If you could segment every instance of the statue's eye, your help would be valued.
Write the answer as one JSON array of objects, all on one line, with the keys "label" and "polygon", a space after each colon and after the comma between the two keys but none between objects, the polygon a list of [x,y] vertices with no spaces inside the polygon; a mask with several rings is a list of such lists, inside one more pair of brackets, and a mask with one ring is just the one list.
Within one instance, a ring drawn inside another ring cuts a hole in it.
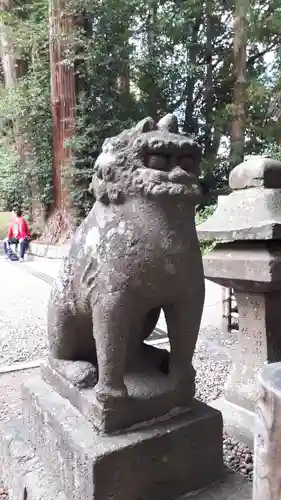
[{"label": "statue's eye", "polygon": [[182,169],[186,171],[191,172],[194,170],[194,159],[190,156],[184,156],[179,158],[179,165]]},{"label": "statue's eye", "polygon": [[147,167],[153,169],[158,170],[162,170],[166,171],[169,170],[169,160],[167,156],[158,154],[160,155],[148,155],[147,158]]}]

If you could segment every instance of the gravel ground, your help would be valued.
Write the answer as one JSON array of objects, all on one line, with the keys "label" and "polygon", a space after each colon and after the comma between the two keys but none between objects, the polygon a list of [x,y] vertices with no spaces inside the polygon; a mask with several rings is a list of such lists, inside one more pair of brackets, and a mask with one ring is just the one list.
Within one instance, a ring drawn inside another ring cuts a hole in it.
[{"label": "gravel ground", "polygon": [[0,343],[1,347],[0,354],[0,366],[13,363],[17,361],[23,361],[41,358],[46,355],[46,310],[50,289],[49,285],[44,282],[20,269],[21,263],[13,264],[4,260],[0,255],[0,274],[1,278],[0,297]]},{"label": "gravel ground", "polygon": [[[194,366],[196,370],[196,397],[200,400],[208,403],[220,396],[225,382],[231,366],[231,359],[226,358],[223,351],[220,356],[221,348],[219,347],[216,352],[214,345],[212,345],[212,352],[210,357],[210,344],[200,343],[197,347],[194,357]],[[243,444],[238,442],[224,432],[223,448],[224,454],[224,461],[227,468],[232,471],[239,472],[252,481],[253,475],[253,453]]]},{"label": "gravel ground", "polygon": [[[6,262],[0,255],[0,274],[1,278],[0,301],[0,346],[0,366],[13,363],[17,361],[25,361],[44,357],[47,353],[46,342],[46,311],[50,288],[46,282],[20,269],[20,263],[13,264]],[[197,386],[196,397],[203,401],[208,402],[216,398],[221,394],[226,377],[229,371],[234,350],[233,337],[225,339],[219,330],[205,327],[201,332],[200,338],[194,358],[194,363],[197,373]],[[18,375],[10,374],[0,377],[0,425],[10,417],[20,413],[20,385]],[[226,466],[231,470],[242,473],[247,479],[252,479],[253,467],[252,453],[243,445],[224,434],[224,457]],[[8,499],[0,481],[0,500]]]}]

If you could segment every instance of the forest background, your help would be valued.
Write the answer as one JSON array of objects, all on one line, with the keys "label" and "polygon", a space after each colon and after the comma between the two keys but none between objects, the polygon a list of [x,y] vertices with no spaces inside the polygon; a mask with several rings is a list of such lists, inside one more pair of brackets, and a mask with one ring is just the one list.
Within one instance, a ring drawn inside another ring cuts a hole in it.
[{"label": "forest background", "polygon": [[[93,200],[87,191],[95,159],[105,138],[116,134],[145,116],[157,119],[171,111],[178,115],[182,131],[197,138],[203,150],[201,183],[205,193],[205,214],[209,214],[218,194],[227,193],[229,171],[248,155],[261,154],[281,159],[280,90],[281,86],[281,0],[115,0],[50,0],[0,0],[0,208],[7,211],[20,204],[31,215],[35,232],[54,242],[62,236],[67,237],[91,208]],[[56,109],[68,109],[67,120],[72,122],[64,139],[62,160],[54,162]],[[56,82],[59,73],[59,91]]]}]

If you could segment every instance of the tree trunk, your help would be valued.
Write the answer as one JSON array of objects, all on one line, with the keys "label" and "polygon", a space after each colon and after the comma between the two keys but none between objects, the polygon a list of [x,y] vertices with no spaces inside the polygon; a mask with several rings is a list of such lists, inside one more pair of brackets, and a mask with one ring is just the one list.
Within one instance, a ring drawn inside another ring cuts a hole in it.
[{"label": "tree trunk", "polygon": [[74,64],[67,60],[64,61],[65,38],[73,29],[74,22],[71,16],[68,16],[64,11],[64,4],[63,0],[51,0],[50,7],[50,53],[51,75],[51,99],[53,130],[53,161],[52,165],[53,183],[53,203],[51,219],[49,226],[51,234],[49,235],[52,242],[55,242],[61,238],[65,239],[71,234],[75,226],[75,211],[72,205],[70,189],[71,183],[71,170],[74,159],[72,149],[65,143],[73,137],[75,129],[76,107],[75,69]]},{"label": "tree trunk", "polygon": [[121,74],[118,76],[117,81],[118,90],[123,96],[128,97],[130,93],[130,72],[129,63],[124,63],[122,67]]},{"label": "tree trunk", "polygon": [[246,60],[247,38],[247,24],[248,0],[236,0],[234,16],[234,28],[233,49],[233,72],[234,78],[233,101],[233,113],[231,133],[231,145],[230,158],[231,166],[233,167],[243,161],[244,156],[245,134],[245,127],[246,77]]},{"label": "tree trunk", "polygon": [[212,14],[213,10],[213,0],[206,0],[206,50],[205,48],[206,55],[206,73],[205,96],[205,103],[206,109],[205,116],[206,124],[205,122],[204,141],[204,157],[206,158],[210,157],[212,148],[212,140],[214,120],[213,117],[214,92],[213,85],[213,52],[212,48],[213,32],[213,19]]},{"label": "tree trunk", "polygon": [[148,114],[153,118],[157,120],[162,116],[160,115],[167,111],[167,104],[166,100],[162,94],[158,79],[158,60],[156,51],[157,43],[157,35],[156,31],[157,19],[158,2],[154,0],[149,9],[147,23],[147,46],[149,65],[149,86],[147,100],[147,104]]},{"label": "tree trunk", "polygon": [[[8,32],[3,20],[0,17],[0,28],[1,50],[1,54],[2,64],[4,75],[5,87],[9,87],[13,86],[16,82],[17,77],[16,70],[16,62],[13,47],[10,41]],[[12,0],[1,0],[0,5],[0,11],[3,12],[11,10],[13,4]]]},{"label": "tree trunk", "polygon": [[156,120],[158,114],[157,97],[157,86],[155,80],[154,70],[157,66],[155,55],[155,27],[157,15],[157,3],[153,1],[153,5],[149,9],[147,24],[147,42],[148,56],[150,64],[150,80],[151,78],[150,87],[150,91],[148,97],[148,110],[150,115]]},{"label": "tree trunk", "polygon": [[197,121],[194,117],[194,89],[196,81],[196,76],[194,73],[194,68],[196,67],[198,48],[198,34],[202,21],[202,17],[201,13],[195,20],[192,29],[191,37],[191,41],[188,47],[187,54],[187,66],[189,69],[190,73],[187,79],[186,86],[186,100],[185,115],[183,129],[185,133],[197,135],[198,131],[198,125]]}]

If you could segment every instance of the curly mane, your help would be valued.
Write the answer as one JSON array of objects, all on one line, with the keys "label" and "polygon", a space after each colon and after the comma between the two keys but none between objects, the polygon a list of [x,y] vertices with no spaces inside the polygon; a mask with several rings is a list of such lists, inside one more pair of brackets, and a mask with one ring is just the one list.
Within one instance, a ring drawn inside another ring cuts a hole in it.
[{"label": "curly mane", "polygon": [[105,140],[100,154],[96,161],[95,168],[90,188],[96,199],[104,204],[123,204],[127,197],[136,195],[155,196],[166,194],[172,195],[199,196],[200,190],[196,175],[184,173],[189,177],[189,183],[175,183],[174,172],[151,168],[145,164],[145,150],[148,146],[148,140],[150,147],[157,148],[152,154],[159,154],[157,147],[163,145],[175,148],[184,146],[189,148],[189,156],[193,158],[195,163],[200,161],[201,150],[195,142],[188,138],[177,133],[177,124],[175,129],[175,116],[167,115],[164,119],[157,124],[150,118],[146,118],[134,127],[124,131],[117,136]]}]

